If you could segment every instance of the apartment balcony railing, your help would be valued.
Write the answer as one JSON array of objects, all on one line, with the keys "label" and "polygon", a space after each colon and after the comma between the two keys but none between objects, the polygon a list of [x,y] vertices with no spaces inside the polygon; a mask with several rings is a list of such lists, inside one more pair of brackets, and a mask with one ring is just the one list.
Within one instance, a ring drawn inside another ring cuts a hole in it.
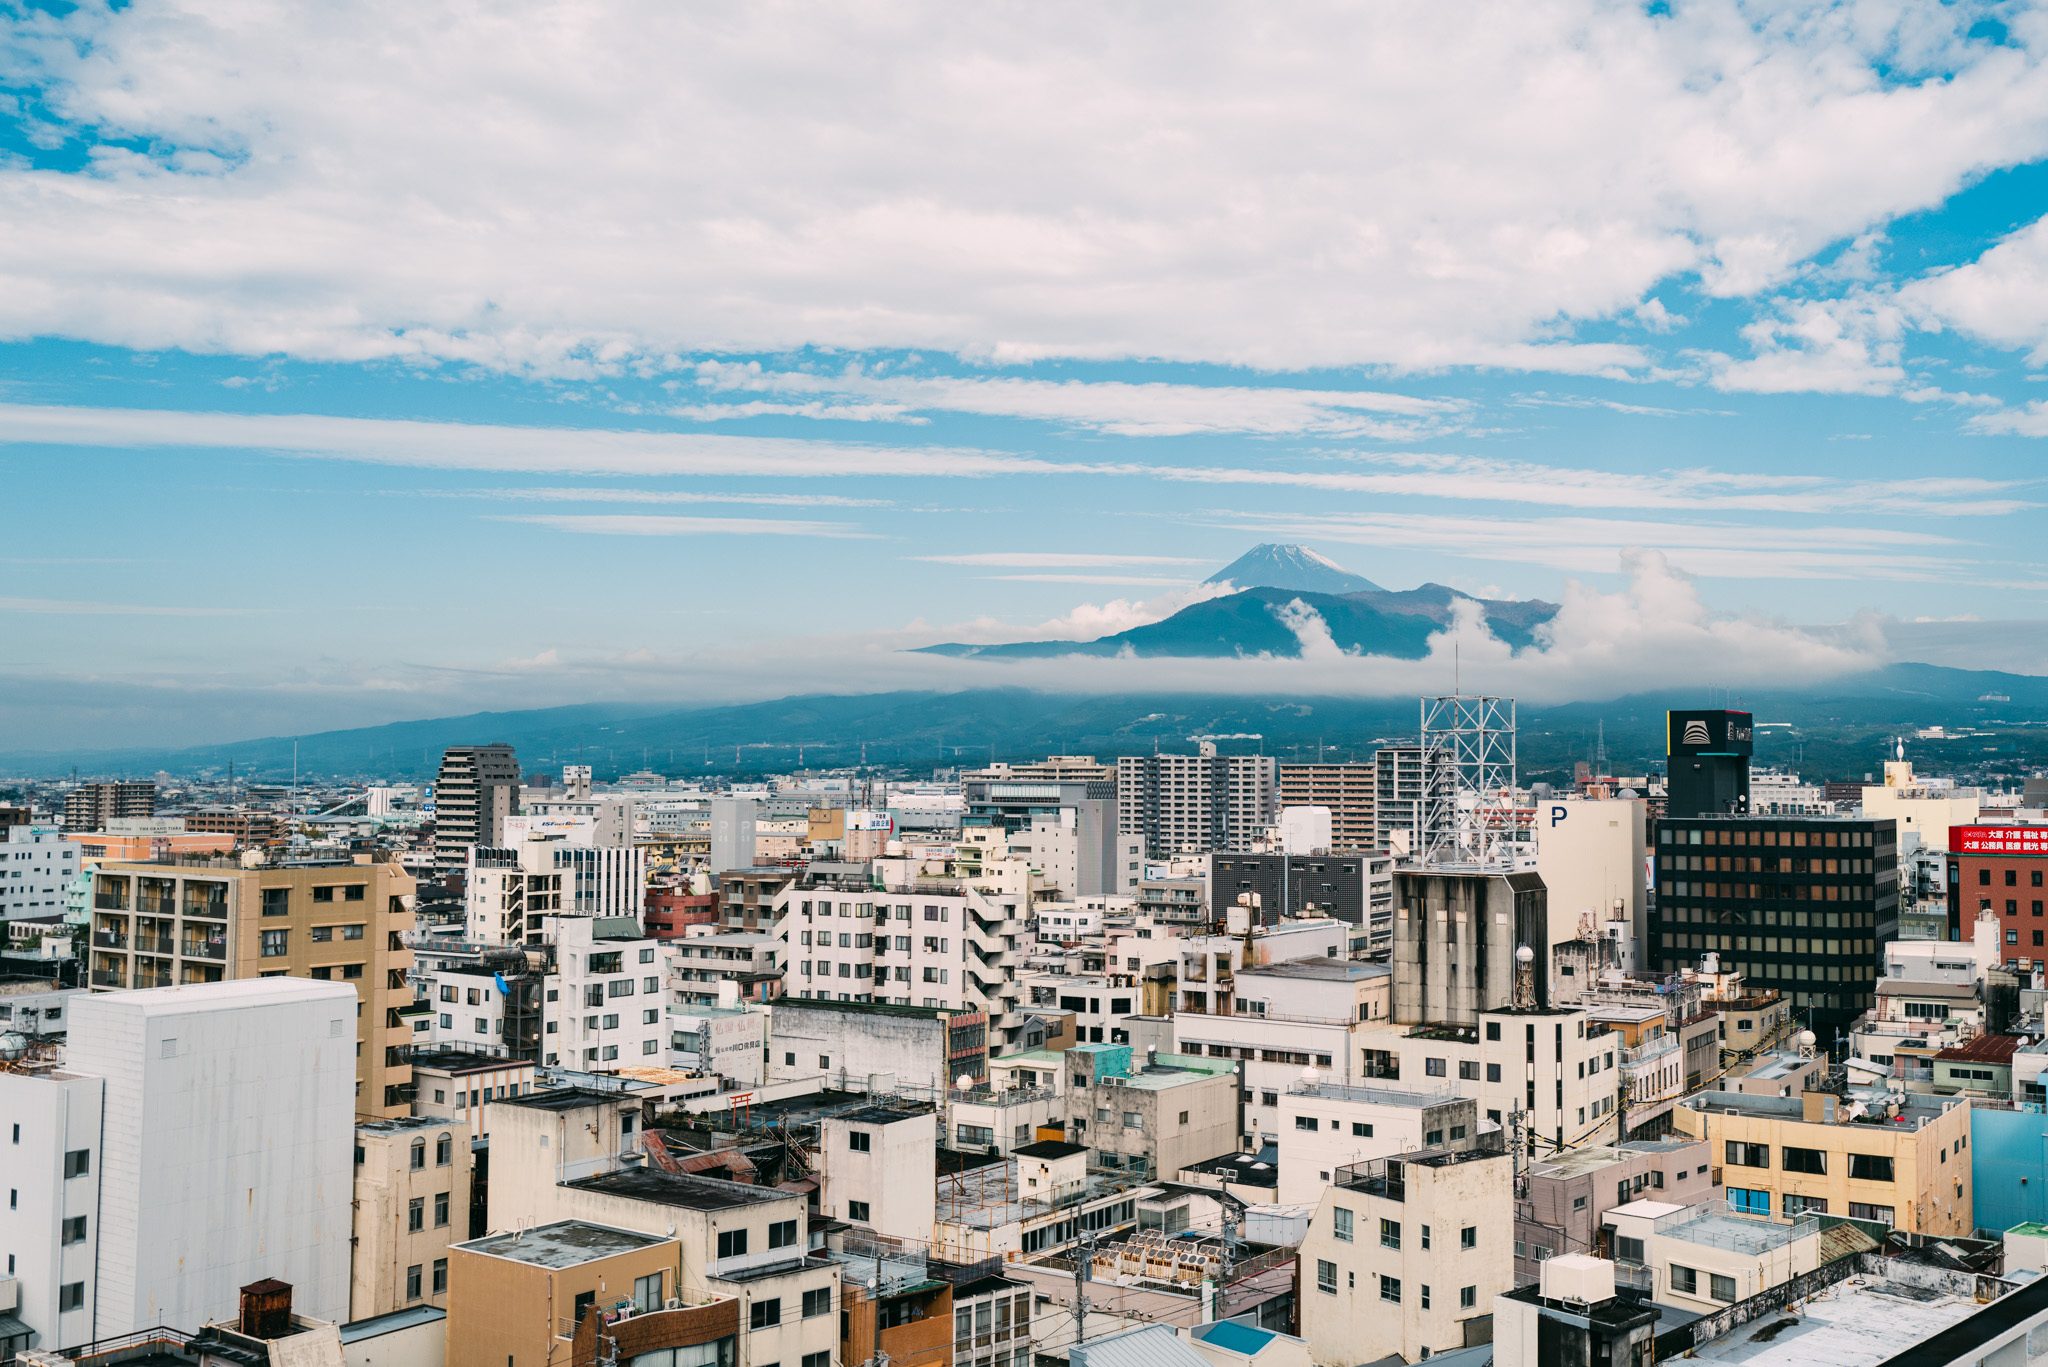
[{"label": "apartment balcony railing", "polygon": [[225,942],[216,940],[189,940],[182,943],[181,951],[187,958],[202,958],[225,961]]},{"label": "apartment balcony railing", "polygon": [[139,953],[169,955],[175,952],[174,948],[175,944],[173,937],[165,935],[158,936],[138,935],[134,942],[135,952]]},{"label": "apartment balcony railing", "polygon": [[126,892],[115,892],[99,891],[94,893],[94,905],[96,909],[125,911],[129,908]]},{"label": "apartment balcony railing", "polygon": [[96,968],[91,975],[91,980],[95,986],[115,988],[126,988],[128,984],[126,972]]},{"label": "apartment balcony railing", "polygon": [[127,936],[104,931],[94,931],[92,938],[93,945],[98,948],[114,950],[127,950],[129,943]]},{"label": "apartment balcony railing", "polygon": [[188,899],[184,906],[183,915],[188,918],[226,919],[228,913],[225,900],[209,900],[201,901]]},{"label": "apartment balcony railing", "polygon": [[173,975],[167,971],[152,973],[143,973],[139,967],[134,985],[137,990],[172,986],[175,982]]},{"label": "apartment balcony railing", "polygon": [[138,898],[137,911],[143,915],[170,917],[176,914],[176,903],[174,898],[168,895],[160,896],[145,895]]}]

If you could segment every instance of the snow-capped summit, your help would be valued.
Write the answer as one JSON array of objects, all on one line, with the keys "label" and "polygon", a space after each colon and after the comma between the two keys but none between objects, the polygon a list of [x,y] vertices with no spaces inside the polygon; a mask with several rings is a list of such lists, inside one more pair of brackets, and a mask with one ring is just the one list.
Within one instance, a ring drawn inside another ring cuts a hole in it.
[{"label": "snow-capped summit", "polygon": [[1252,549],[1205,582],[1230,583],[1241,589],[1264,587],[1285,590],[1340,594],[1380,590],[1378,584],[1348,571],[1326,557],[1302,545],[1262,544]]}]

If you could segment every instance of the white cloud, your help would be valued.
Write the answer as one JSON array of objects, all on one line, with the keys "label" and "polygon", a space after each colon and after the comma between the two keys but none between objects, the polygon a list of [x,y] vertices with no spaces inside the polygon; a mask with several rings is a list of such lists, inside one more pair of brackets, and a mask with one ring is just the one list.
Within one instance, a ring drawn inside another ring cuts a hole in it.
[{"label": "white cloud", "polygon": [[552,487],[506,488],[502,487],[459,490],[431,490],[403,491],[398,496],[488,500],[575,503],[702,504],[792,507],[833,507],[864,508],[889,507],[891,501],[818,494],[751,494],[593,487]]},{"label": "white cloud", "polygon": [[768,535],[852,539],[872,536],[849,524],[791,520],[711,518],[653,515],[534,515],[495,515],[489,520],[546,526],[561,531],[584,534],[655,537],[711,535]]},{"label": "white cloud", "polygon": [[1645,363],[1633,345],[1574,341],[1574,321],[1647,316],[1653,286],[1692,271],[1725,295],[1766,288],[1830,245],[1946,197],[1975,172],[2048,154],[2048,84],[2039,80],[2039,17],[2005,10],[2011,45],[1963,42],[1975,8],[1857,0],[1764,8],[1707,0],[1655,14],[1623,0],[1528,0],[1299,8],[1282,24],[1225,4],[1159,10],[1068,2],[1024,9],[762,5],[719,9],[593,3],[451,8],[384,0],[304,6],[278,0],[138,0],[134,4],[9,12],[8,84],[36,88],[58,134],[87,125],[106,135],[82,172],[0,168],[0,334],[268,356],[456,362],[557,375],[596,374],[706,352],[922,347],[992,359],[1155,357],[1279,367],[1479,365],[1608,374]]},{"label": "white cloud", "polygon": [[[1368,467],[1295,470],[1167,465],[1141,462],[1068,462],[994,451],[691,433],[531,427],[294,415],[252,415],[0,403],[0,443],[126,448],[246,449],[298,457],[351,460],[396,466],[524,473],[639,476],[854,477],[1098,476],[1206,484],[1287,487],[1345,493],[1509,502],[1582,508],[1814,513],[1889,512],[1915,515],[1999,515],[2034,506],[2006,495],[2016,483],[1972,478],[1844,481],[1815,476],[1690,469],[1643,474],[1569,468],[1457,454],[1379,452],[1350,454],[1340,462]],[[714,495],[636,495],[631,501],[713,501]],[[597,493],[550,491],[564,501],[601,499]]]},{"label": "white cloud", "polygon": [[109,615],[185,617],[221,617],[254,615],[271,609],[209,607],[177,605],[134,605],[103,602],[16,597],[0,597],[0,613],[16,613],[91,616]]},{"label": "white cloud", "polygon": [[1906,319],[1900,309],[1869,294],[1844,300],[1804,300],[1781,303],[1777,316],[1759,320],[1741,330],[1758,354],[1744,361],[1711,354],[1712,383],[1722,390],[1767,393],[1814,392],[1864,394],[1891,394],[1907,377],[1899,362]]},{"label": "white cloud", "polygon": [[1107,585],[1123,585],[1139,587],[1164,587],[1183,586],[1193,582],[1184,578],[1104,574],[1070,574],[1040,573],[1033,574],[991,575],[979,576],[983,581],[998,582],[1068,583]]},{"label": "white cloud", "polygon": [[[1228,433],[1412,440],[1457,429],[1465,404],[1376,391],[1335,391],[1264,387],[914,376],[878,373],[853,365],[833,373],[775,371],[758,364],[706,361],[696,367],[697,382],[715,390],[854,395],[889,401],[874,407],[905,415],[917,410],[939,410],[1060,422],[1116,435],[1151,436]],[[751,410],[786,412],[817,408],[803,416],[836,417],[839,410],[829,405],[733,404],[731,416],[752,416]],[[699,404],[673,410],[679,416],[702,418],[721,414],[719,406]]]}]

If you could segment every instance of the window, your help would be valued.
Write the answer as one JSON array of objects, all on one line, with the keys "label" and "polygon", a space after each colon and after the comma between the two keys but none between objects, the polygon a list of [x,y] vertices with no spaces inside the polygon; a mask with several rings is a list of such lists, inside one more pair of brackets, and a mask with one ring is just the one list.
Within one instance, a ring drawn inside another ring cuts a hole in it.
[{"label": "window", "polygon": [[1710,1273],[1710,1295],[1713,1300],[1724,1303],[1733,1303],[1737,1298],[1736,1283],[1733,1277]]},{"label": "window", "polygon": [[1399,1303],[1401,1299],[1401,1283],[1399,1279],[1381,1275],[1380,1280],[1380,1298],[1384,1301]]},{"label": "window", "polygon": [[1616,1234],[1613,1240],[1615,1262],[1635,1266],[1643,1265],[1644,1246],[1642,1239]]},{"label": "window", "polygon": [[797,1221],[792,1219],[771,1224],[768,1233],[768,1248],[773,1249],[792,1246],[797,1242]]},{"label": "window", "polygon": [[757,1299],[750,1304],[749,1330],[757,1331],[777,1326],[781,1323],[779,1298]]},{"label": "window", "polygon": [[280,957],[288,954],[288,939],[289,931],[285,929],[272,929],[262,931],[260,953],[261,957]]},{"label": "window", "polygon": [[831,1291],[829,1287],[824,1287],[802,1292],[802,1318],[810,1318],[829,1313],[831,1308]]},{"label": "window", "polygon": [[850,1201],[847,1208],[848,1212],[847,1218],[852,1221],[864,1223],[870,1221],[870,1203],[863,1201]]},{"label": "window", "polygon": [[1849,1218],[1878,1222],[1890,1228],[1895,1222],[1894,1208],[1890,1206],[1881,1206],[1856,1202],[1849,1202]]},{"label": "window", "polygon": [[1420,1309],[1427,1310],[1431,1308],[1431,1298],[1430,1287],[1426,1284],[1420,1284]]},{"label": "window", "polygon": [[312,943],[326,943],[331,942],[332,938],[333,927],[329,926],[312,927],[309,935]]},{"label": "window", "polygon": [[744,1229],[719,1232],[717,1243],[717,1256],[720,1260],[746,1254],[748,1250],[748,1231]]},{"label": "window", "polygon": [[67,1151],[64,1164],[64,1177],[68,1179],[89,1174],[91,1170],[90,1155],[88,1150]]},{"label": "window", "polygon": [[443,1192],[434,1195],[434,1224],[436,1228],[444,1228],[448,1226],[449,1222],[451,1193]]},{"label": "window", "polygon": [[364,937],[364,924],[353,924],[341,926],[341,938],[345,941],[361,941]]},{"label": "window", "polygon": [[800,1367],[831,1367],[831,1350],[819,1350],[804,1355],[801,1360]]},{"label": "window", "polygon": [[1431,1228],[1427,1223],[1420,1226],[1421,1248],[1426,1251],[1432,1247]]},{"label": "window", "polygon": [[1129,1129],[1143,1129],[1143,1118],[1141,1113],[1135,1112],[1123,1112],[1122,1117],[1123,1127]]},{"label": "window", "polygon": [[422,1265],[412,1265],[407,1269],[406,1278],[406,1297],[409,1301],[421,1299],[422,1293]]},{"label": "window", "polygon": [[1485,1038],[1491,1042],[1497,1042],[1501,1039],[1500,1026],[1499,1022],[1489,1021],[1485,1027]]},{"label": "window", "polygon": [[1697,1295],[1698,1272],[1694,1269],[1674,1264],[1670,1266],[1669,1284],[1672,1290]]},{"label": "window", "polygon": [[418,1232],[424,1229],[424,1210],[425,1202],[423,1197],[410,1198],[408,1205],[408,1232]]},{"label": "window", "polygon": [[1788,1219],[1804,1213],[1824,1214],[1828,1213],[1828,1202],[1826,1198],[1803,1196],[1788,1193],[1783,1196],[1783,1212]]},{"label": "window", "polygon": [[1786,1146],[1782,1150],[1782,1167],[1784,1171],[1817,1175],[1826,1175],[1826,1155],[1824,1151]]},{"label": "window", "polygon": [[1764,1189],[1731,1188],[1725,1189],[1726,1199],[1731,1210],[1740,1215],[1750,1215],[1768,1218],[1771,1211],[1771,1192]]},{"label": "window", "polygon": [[871,1133],[862,1131],[848,1131],[848,1149],[853,1152],[871,1152]]},{"label": "window", "polygon": [[1460,1060],[1458,1066],[1458,1075],[1461,1080],[1479,1080],[1479,1065],[1477,1061]]},{"label": "window", "polygon": [[82,1215],[64,1219],[61,1228],[61,1243],[66,1246],[85,1242],[87,1235],[87,1217]]},{"label": "window", "polygon": [[84,1306],[84,1283],[80,1281],[64,1284],[60,1287],[59,1310],[64,1311],[80,1309]]},{"label": "window", "polygon": [[1399,1249],[1401,1245],[1401,1225],[1397,1222],[1382,1218],[1380,1222],[1380,1242],[1381,1246],[1392,1249]]},{"label": "window", "polygon": [[1337,1290],[1337,1270],[1334,1262],[1320,1259],[1317,1262],[1317,1289],[1321,1292],[1334,1295]]},{"label": "window", "polygon": [[1442,1058],[1425,1058],[1425,1075],[1435,1077],[1443,1077],[1447,1076],[1446,1060]]},{"label": "window", "polygon": [[261,913],[264,917],[289,915],[289,888],[267,888],[262,890],[262,908]]},{"label": "window", "polygon": [[[435,1156],[436,1166],[446,1166],[452,1164],[452,1156],[453,1140],[451,1135],[443,1134],[436,1141]],[[437,1092],[436,1099],[440,1099],[441,1093]]]},{"label": "window", "polygon": [[1319,1130],[1319,1122],[1317,1118],[1308,1116],[1296,1116],[1295,1121],[1295,1129],[1313,1132]]},{"label": "window", "polygon": [[1766,1168],[1770,1167],[1769,1146],[1729,1140],[1725,1142],[1725,1161],[1730,1165],[1757,1168]]},{"label": "window", "polygon": [[334,901],[334,886],[317,886],[312,889],[312,901],[316,903],[330,903]]},{"label": "window", "polygon": [[1353,1242],[1353,1211],[1340,1207],[1333,1207],[1333,1235],[1338,1241]]},{"label": "window", "polygon": [[1849,1177],[1853,1179],[1889,1182],[1894,1181],[1894,1163],[1892,1157],[1850,1153],[1849,1158]]},{"label": "window", "polygon": [[1374,1137],[1374,1125],[1369,1122],[1353,1122],[1351,1127],[1354,1137]]},{"label": "window", "polygon": [[443,1294],[447,1291],[448,1283],[448,1260],[443,1258],[433,1260],[432,1267],[432,1290],[435,1295]]},{"label": "window", "polygon": [[1497,1063],[1487,1063],[1486,1068],[1486,1080],[1490,1083],[1498,1083],[1502,1081],[1501,1065]]},{"label": "window", "polygon": [[1461,1289],[1459,1295],[1459,1308],[1464,1309],[1476,1308],[1476,1286],[1468,1286]]},{"label": "window", "polygon": [[1468,1250],[1475,1249],[1477,1245],[1477,1228],[1473,1226],[1462,1227],[1460,1234],[1460,1250]]}]

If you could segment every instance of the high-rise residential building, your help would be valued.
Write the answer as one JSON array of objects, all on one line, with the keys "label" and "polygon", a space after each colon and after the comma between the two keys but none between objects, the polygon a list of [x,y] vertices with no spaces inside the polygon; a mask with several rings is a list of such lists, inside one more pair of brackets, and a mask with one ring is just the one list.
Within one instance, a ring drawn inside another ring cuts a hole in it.
[{"label": "high-rise residential building", "polygon": [[1123,756],[1118,762],[1117,817],[1120,831],[1144,837],[1152,854],[1207,853],[1216,850],[1248,848],[1252,839],[1276,824],[1278,813],[1277,762],[1269,756],[1218,756],[1213,744],[1204,742],[1198,755]]},{"label": "high-rise residential building", "polygon": [[1380,849],[1376,820],[1377,764],[1372,762],[1317,763],[1279,764],[1278,769],[1279,801],[1281,809],[1304,806],[1327,807],[1331,814],[1331,852],[1352,852]]},{"label": "high-rise residential building", "polygon": [[412,929],[416,881],[396,863],[315,861],[246,869],[229,859],[167,859],[155,861],[107,861],[93,874],[90,982],[95,989],[147,988],[286,976],[336,982],[354,990],[361,1009],[354,1013],[356,1112],[370,1117],[408,1115],[412,1091],[408,1057],[415,1009],[408,979],[414,956],[402,937]]},{"label": "high-rise residential building", "polygon": [[227,807],[207,807],[189,813],[184,817],[185,830],[189,832],[231,834],[239,846],[267,845],[279,841],[285,833],[275,813],[256,809]]},{"label": "high-rise residential building", "polygon": [[1047,880],[1070,897],[1134,894],[1143,870],[1128,867],[1127,844],[1119,845],[1117,786],[1113,778],[1060,779],[972,775],[962,780],[962,840],[987,846],[994,858],[1010,850],[1047,874]]},{"label": "high-rise residential building", "polygon": [[505,843],[504,822],[517,811],[521,780],[512,746],[499,743],[490,745],[449,747],[444,753],[435,788],[435,851],[437,868],[446,874],[460,871],[467,863],[467,849],[472,845],[501,846]]},{"label": "high-rise residential building", "polygon": [[45,1351],[75,1346],[165,1324],[203,1326],[235,1304],[238,1288],[269,1275],[291,1282],[303,1313],[338,1322],[348,1318],[351,1222],[351,1073],[353,996],[339,984],[261,979],[88,996],[74,1002],[62,1067],[0,1072],[0,1111],[13,1127],[0,1133],[10,1203],[0,1214],[20,1318]]},{"label": "high-rise residential building", "polygon": [[[1420,745],[1381,747],[1374,756],[1373,820],[1375,831],[1373,848],[1405,858],[1419,853],[1418,837],[1423,822],[1425,799],[1424,751]],[[1449,754],[1442,754],[1435,763],[1434,781],[1441,791],[1454,785],[1456,777]]]},{"label": "high-rise residential building", "polygon": [[549,916],[639,917],[646,892],[647,853],[644,846],[584,844],[556,833],[530,832],[509,847],[470,846],[465,872],[467,937],[484,944],[543,944],[541,917]]},{"label": "high-rise residential building", "polygon": [[1896,824],[1891,818],[1711,817],[1661,819],[1654,835],[1656,900],[1644,965],[1666,973],[1697,965],[1703,954],[1716,953],[1722,972],[1739,972],[1752,987],[1778,990],[1815,1032],[1829,1040],[1874,1003],[1883,945],[1896,938],[1898,909]]},{"label": "high-rise residential building", "polygon": [[66,794],[60,825],[66,832],[103,830],[110,819],[154,816],[156,785],[152,782],[88,783]]}]

